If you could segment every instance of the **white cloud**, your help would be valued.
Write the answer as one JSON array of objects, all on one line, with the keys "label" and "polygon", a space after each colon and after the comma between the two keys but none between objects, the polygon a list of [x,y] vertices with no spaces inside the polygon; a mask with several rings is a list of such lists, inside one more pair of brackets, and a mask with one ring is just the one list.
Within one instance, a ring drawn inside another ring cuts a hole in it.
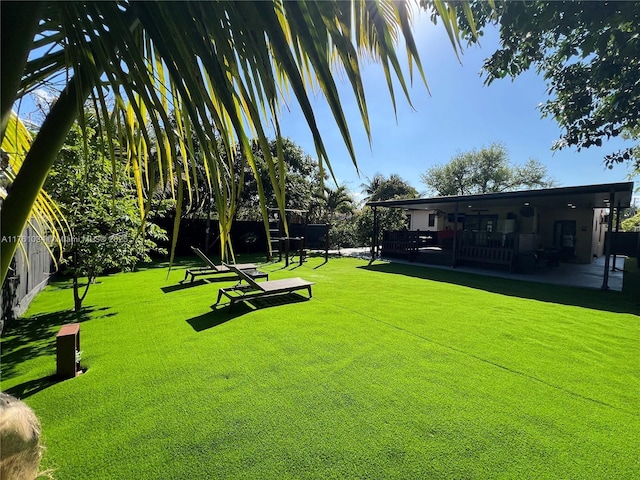
[{"label": "white cloud", "polygon": [[41,101],[50,104],[56,99],[56,95],[53,91],[42,88],[35,89],[31,94],[34,98],[35,101]]}]

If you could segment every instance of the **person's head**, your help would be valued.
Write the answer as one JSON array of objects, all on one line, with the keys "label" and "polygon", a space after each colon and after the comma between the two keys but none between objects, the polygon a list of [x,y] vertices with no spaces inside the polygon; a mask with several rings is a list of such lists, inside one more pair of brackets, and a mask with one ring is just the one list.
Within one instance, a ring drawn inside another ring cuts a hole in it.
[{"label": "person's head", "polygon": [[41,429],[39,420],[31,409],[23,402],[6,393],[0,392],[0,478],[4,480],[32,480],[37,478],[42,454],[40,442]]}]

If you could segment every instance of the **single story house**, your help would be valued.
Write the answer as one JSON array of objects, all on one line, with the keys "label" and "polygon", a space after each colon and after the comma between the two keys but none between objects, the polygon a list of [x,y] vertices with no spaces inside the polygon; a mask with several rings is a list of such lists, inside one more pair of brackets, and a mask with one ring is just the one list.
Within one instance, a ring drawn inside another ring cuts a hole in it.
[{"label": "single story house", "polygon": [[[617,230],[611,211],[620,212],[630,207],[633,193],[633,182],[615,183],[484,194],[367,202],[374,212],[372,256],[403,257],[416,262],[455,266],[466,264],[490,268],[503,268],[524,273],[530,272],[539,266],[549,267],[562,262],[591,263],[593,259],[611,252],[611,245],[605,245],[605,233]],[[381,208],[403,209],[409,216],[407,230],[383,232],[381,245],[377,211]],[[607,255],[605,270],[609,268]]]}]

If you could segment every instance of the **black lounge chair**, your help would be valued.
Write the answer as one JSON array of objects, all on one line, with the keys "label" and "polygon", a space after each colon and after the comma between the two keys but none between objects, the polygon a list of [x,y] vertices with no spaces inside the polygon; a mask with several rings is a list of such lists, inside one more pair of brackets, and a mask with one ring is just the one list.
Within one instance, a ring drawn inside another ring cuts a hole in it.
[{"label": "black lounge chair", "polygon": [[[218,266],[205,255],[199,248],[191,246],[192,251],[204,262],[206,266],[192,269],[187,269],[185,273],[185,278],[180,283],[186,282],[188,276],[191,276],[191,282],[193,282],[196,276],[207,275],[212,275],[230,273],[234,273],[234,275],[229,278],[237,278],[237,275],[225,264]],[[245,264],[236,264],[235,266],[237,270],[246,272],[250,277],[257,278],[268,278],[268,273],[258,271],[256,265],[251,263]]]},{"label": "black lounge chair", "polygon": [[[230,299],[229,311],[235,303],[258,298],[263,298],[281,294],[287,294],[299,290],[306,289],[310,299],[312,296],[311,286],[316,282],[310,282],[297,277],[295,278],[257,282],[246,272],[239,269],[235,266],[223,264],[231,270],[235,272],[241,281],[235,286],[226,288],[220,288],[218,293],[217,302],[211,307],[215,308],[220,302],[223,295]],[[246,284],[242,284],[243,280]]]}]

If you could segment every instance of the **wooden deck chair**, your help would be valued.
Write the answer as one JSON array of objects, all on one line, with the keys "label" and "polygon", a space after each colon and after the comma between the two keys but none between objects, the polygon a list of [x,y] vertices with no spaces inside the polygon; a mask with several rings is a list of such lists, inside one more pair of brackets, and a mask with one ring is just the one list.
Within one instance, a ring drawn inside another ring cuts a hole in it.
[{"label": "wooden deck chair", "polygon": [[[191,246],[192,251],[205,263],[205,267],[200,267],[186,270],[184,279],[180,283],[185,282],[190,275],[192,283],[196,276],[207,275],[212,275],[228,273],[234,273],[234,275],[230,278],[237,278],[237,275],[225,264],[218,266],[203,253],[199,248]],[[268,273],[258,271],[256,265],[251,263],[245,264],[236,264],[235,266],[238,270],[247,272],[248,275],[254,278],[268,278]]]},{"label": "wooden deck chair", "polygon": [[[229,298],[230,302],[229,307],[229,311],[235,303],[257,298],[262,298],[282,294],[287,294],[299,290],[306,289],[310,299],[312,296],[311,286],[316,282],[310,282],[297,277],[295,278],[257,282],[245,272],[237,268],[237,266],[223,264],[236,273],[240,280],[238,284],[232,287],[224,288],[220,288],[218,293],[217,300],[213,307],[218,305],[223,295]],[[243,280],[246,284],[242,284]]]}]

